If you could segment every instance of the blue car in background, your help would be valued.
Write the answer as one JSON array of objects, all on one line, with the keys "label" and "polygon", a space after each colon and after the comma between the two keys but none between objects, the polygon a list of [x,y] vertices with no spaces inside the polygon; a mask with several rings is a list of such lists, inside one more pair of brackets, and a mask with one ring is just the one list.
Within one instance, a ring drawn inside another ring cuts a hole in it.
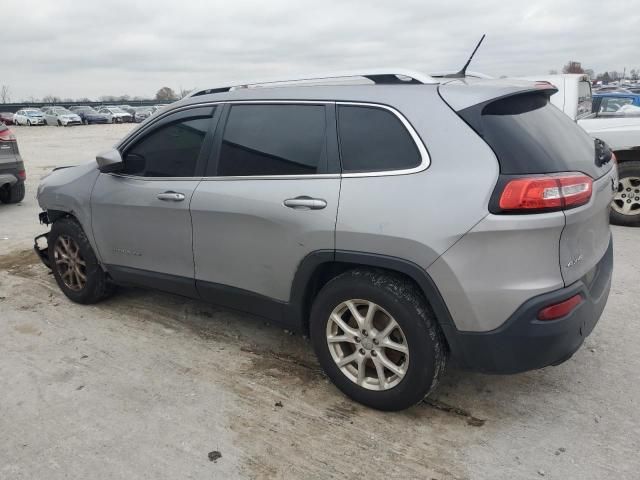
[{"label": "blue car in background", "polygon": [[[629,105],[640,108],[640,94],[623,92],[608,92],[604,93],[594,93],[592,99],[592,112],[597,113],[614,113],[619,112],[622,107]],[[629,109],[624,109],[621,111],[628,110]]]},{"label": "blue car in background", "polygon": [[111,123],[111,119],[106,115],[97,112],[96,110],[89,106],[78,106],[74,107],[71,107],[70,110],[81,118],[83,125],[102,123],[101,124]]}]

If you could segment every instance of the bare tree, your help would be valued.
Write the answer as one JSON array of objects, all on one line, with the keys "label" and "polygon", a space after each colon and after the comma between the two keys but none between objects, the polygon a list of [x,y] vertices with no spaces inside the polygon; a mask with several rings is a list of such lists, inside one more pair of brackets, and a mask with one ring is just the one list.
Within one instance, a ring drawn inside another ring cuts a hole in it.
[{"label": "bare tree", "polygon": [[557,75],[558,73],[559,72],[555,69],[550,69],[548,73],[550,74],[548,75]]},{"label": "bare tree", "polygon": [[1,85],[3,86],[0,86],[0,103],[9,103],[10,101],[10,91],[9,86],[5,85]]},{"label": "bare tree", "polygon": [[193,89],[189,90],[190,89],[183,89],[181,85],[180,87],[178,97],[181,99],[186,97],[190,94]]},{"label": "bare tree", "polygon": [[42,100],[43,103],[60,103],[61,101],[60,97],[55,96],[51,95],[46,95],[48,96],[44,96]]},{"label": "bare tree", "polygon": [[563,73],[584,73],[584,69],[582,67],[580,62],[574,61],[569,61],[568,63],[564,65],[563,69]]},{"label": "bare tree", "polygon": [[173,101],[177,99],[176,93],[169,87],[162,87],[156,94],[156,100],[163,101]]},{"label": "bare tree", "polygon": [[638,70],[636,69],[631,69],[630,74],[632,80],[634,81],[638,81],[640,74]]}]

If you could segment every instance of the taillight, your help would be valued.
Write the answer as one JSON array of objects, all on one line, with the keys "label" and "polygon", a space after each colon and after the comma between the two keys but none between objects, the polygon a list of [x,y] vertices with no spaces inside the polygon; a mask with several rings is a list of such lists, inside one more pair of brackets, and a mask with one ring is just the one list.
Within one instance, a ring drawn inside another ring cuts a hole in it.
[{"label": "taillight", "polygon": [[556,304],[551,305],[540,310],[538,314],[538,319],[545,321],[553,320],[564,317],[573,311],[582,301],[582,297],[580,294],[576,294],[568,299]]},{"label": "taillight", "polygon": [[5,142],[15,142],[16,138],[13,134],[10,129],[7,129],[0,131],[0,141]]},{"label": "taillight", "polygon": [[18,173],[18,175],[19,179],[23,181],[26,180],[26,171],[24,170],[20,170]]},{"label": "taillight", "polygon": [[502,212],[521,213],[527,213],[549,211],[573,208],[587,203],[591,199],[593,182],[590,177],[582,174],[574,173],[555,176],[523,177],[509,180],[504,186],[499,198],[498,206]]}]

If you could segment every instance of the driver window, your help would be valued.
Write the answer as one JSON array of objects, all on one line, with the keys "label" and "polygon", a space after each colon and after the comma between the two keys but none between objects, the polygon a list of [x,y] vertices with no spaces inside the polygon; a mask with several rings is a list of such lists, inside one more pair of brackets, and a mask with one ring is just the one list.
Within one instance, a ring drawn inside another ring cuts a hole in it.
[{"label": "driver window", "polygon": [[196,163],[206,135],[211,123],[211,117],[185,119],[171,123],[154,130],[145,136],[125,153],[123,174],[148,177],[191,177],[195,176]]}]

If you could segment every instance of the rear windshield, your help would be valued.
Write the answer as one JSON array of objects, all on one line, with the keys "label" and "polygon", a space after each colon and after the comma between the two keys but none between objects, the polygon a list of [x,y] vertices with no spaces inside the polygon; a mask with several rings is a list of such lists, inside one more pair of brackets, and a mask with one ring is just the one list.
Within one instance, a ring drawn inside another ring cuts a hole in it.
[{"label": "rear windshield", "polygon": [[531,174],[576,171],[580,171],[596,178],[602,175],[595,163],[595,148],[593,139],[581,128],[561,111],[549,103],[548,96],[543,92],[510,96],[490,103],[467,108],[459,113],[484,139],[491,146],[498,158],[502,174]]}]

